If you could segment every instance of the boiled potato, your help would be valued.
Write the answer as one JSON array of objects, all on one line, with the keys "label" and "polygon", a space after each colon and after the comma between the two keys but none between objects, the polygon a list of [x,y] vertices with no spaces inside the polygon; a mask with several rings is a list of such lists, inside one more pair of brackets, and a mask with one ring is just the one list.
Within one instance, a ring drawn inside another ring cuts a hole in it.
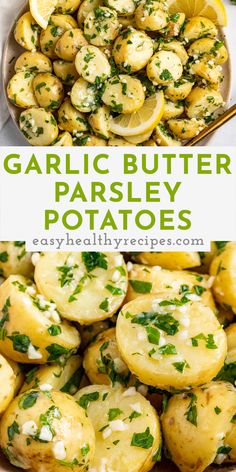
[{"label": "boiled potato", "polygon": [[191,45],[188,50],[188,56],[194,56],[195,59],[204,58],[213,59],[216,64],[224,64],[228,59],[228,52],[223,42],[219,40],[215,39],[207,38],[201,38],[201,39],[194,41]]},{"label": "boiled potato", "polygon": [[37,106],[38,104],[36,98],[34,94],[33,86],[34,74],[30,72],[27,71],[23,72],[18,72],[13,76],[8,84],[7,89],[7,94],[10,101],[18,107],[23,108],[29,108],[33,106]]},{"label": "boiled potato", "polygon": [[62,316],[68,319],[80,322],[82,324],[90,324],[94,322],[109,318],[118,310],[124,299],[127,287],[127,278],[126,267],[124,263],[123,258],[119,253],[106,253],[92,252],[72,253],[68,252],[60,253],[51,252],[46,254],[37,261],[35,269],[35,280],[39,291],[50,300],[54,300]]},{"label": "boiled potato", "polygon": [[61,80],[63,84],[70,86],[74,86],[73,85],[79,77],[78,73],[73,62],[68,62],[61,60],[57,60],[53,62],[53,66],[54,74]]},{"label": "boiled potato", "polygon": [[75,328],[71,326],[66,322],[62,322],[59,314],[54,303],[47,301],[41,295],[37,293],[35,286],[23,276],[10,276],[0,287],[0,304],[1,310],[0,314],[1,318],[0,322],[1,328],[0,351],[16,362],[27,363],[34,363],[43,364],[47,362],[57,362],[69,356],[78,348],[80,341],[79,335]]},{"label": "boiled potato", "polygon": [[102,321],[86,326],[86,325],[80,327],[81,342],[81,348],[82,350],[86,348],[91,342],[95,341],[96,338],[98,334],[102,333],[104,331],[109,329],[110,325],[109,319],[104,321]]},{"label": "boiled potato", "polygon": [[95,436],[91,421],[87,418],[83,408],[81,408],[71,396],[65,393],[53,391],[47,392],[38,389],[28,391],[15,398],[4,414],[0,426],[0,444],[5,454],[13,465],[25,469],[30,469],[35,472],[39,472],[42,468],[46,472],[68,472],[68,464],[73,464],[73,472],[81,472],[87,469],[93,458],[95,447]]},{"label": "boiled potato", "polygon": [[149,139],[149,140],[145,142],[145,146],[157,146],[156,142],[152,139]]},{"label": "boiled potato", "polygon": [[215,277],[213,287],[213,292],[216,299],[223,307],[230,308],[236,314],[236,281],[235,277],[236,257],[236,242],[230,242],[225,245],[223,250],[214,258],[211,264],[210,270],[210,274]]},{"label": "boiled potato", "polygon": [[130,18],[129,17],[131,14],[132,16],[134,12],[136,7],[136,4],[134,0],[105,0],[105,2],[106,6],[110,8],[115,10],[119,16],[120,15],[122,19],[124,17],[122,16]]},{"label": "boiled potato", "polygon": [[57,55],[55,53],[55,47],[58,40],[64,33],[64,32],[68,30],[77,28],[77,23],[73,17],[69,15],[52,15],[50,19],[50,25],[45,29],[47,30],[42,30],[40,37],[40,44],[41,50],[44,54],[52,59],[57,59]]},{"label": "boiled potato", "polygon": [[191,66],[190,70],[191,74],[196,75],[202,78],[208,82],[217,89],[222,81],[223,80],[222,71],[222,67],[219,65],[215,65],[214,60],[210,59],[212,60],[196,60]]},{"label": "boiled potato", "polygon": [[63,86],[60,80],[55,76],[49,73],[40,73],[34,78],[33,83],[33,88],[36,99],[39,105],[47,110],[53,111],[59,108],[63,100],[64,96],[64,91]]},{"label": "boiled potato", "polygon": [[162,117],[162,121],[167,121],[173,118],[176,118],[180,116],[184,113],[184,109],[183,102],[173,102],[169,100],[165,99],[164,109],[164,113]]},{"label": "boiled potato", "polygon": [[32,253],[26,252],[25,241],[16,241],[14,242],[0,242],[0,274],[6,278],[11,275],[15,275],[20,274],[30,278],[33,274],[33,266],[31,261]]},{"label": "boiled potato", "polygon": [[156,252],[158,253],[152,252],[142,252],[134,255],[133,257],[136,261],[146,265],[155,266],[160,266],[164,269],[175,270],[190,269],[194,267],[197,267],[201,265],[201,260],[199,254],[196,252]]},{"label": "boiled potato", "polygon": [[84,134],[80,136],[76,135],[75,136],[73,139],[74,143],[74,146],[105,146],[107,145],[107,141],[92,134]]},{"label": "boiled potato", "polygon": [[76,29],[72,29],[65,31],[65,32],[56,43],[55,52],[58,57],[66,61],[71,62],[75,60],[76,55],[82,46],[86,46],[88,43],[83,34],[82,30],[78,28],[74,28]]},{"label": "boiled potato", "polygon": [[111,137],[108,142],[108,146],[116,146],[114,147],[123,146],[133,146],[134,144],[128,142],[127,140],[120,137]]},{"label": "boiled potato", "polygon": [[15,390],[16,380],[16,376],[13,369],[8,361],[1,355],[0,356],[0,380],[1,384],[0,395],[0,414],[2,414],[6,409],[12,400],[14,396]]},{"label": "boiled potato", "polygon": [[20,46],[29,51],[35,51],[39,49],[40,45],[39,41],[41,28],[39,26],[32,16],[30,12],[26,12],[17,20],[14,32],[15,39]]},{"label": "boiled potato", "polygon": [[57,137],[59,132],[56,120],[55,119],[51,112],[47,111],[42,108],[30,108],[25,111],[21,113],[19,121],[20,125],[20,129],[29,143],[33,146],[47,146],[53,143]]},{"label": "boiled potato", "polygon": [[165,96],[169,99],[174,102],[178,102],[183,100],[187,98],[189,95],[193,87],[194,83],[194,81],[190,81],[190,80],[184,77],[183,76],[180,80],[174,83],[171,83],[166,87],[165,92]]},{"label": "boiled potato", "polygon": [[72,137],[69,132],[66,131],[66,132],[60,134],[56,140],[52,144],[52,146],[72,146],[73,144],[73,142]]},{"label": "boiled potato", "polygon": [[14,361],[4,356],[6,361],[9,363],[13,371],[15,376],[14,389],[14,396],[16,396],[23,385],[25,376],[24,375],[22,366]]},{"label": "boiled potato", "polygon": [[78,9],[81,2],[81,0],[58,0],[56,8],[56,12],[63,14],[63,15],[68,14],[72,14]]},{"label": "boiled potato", "polygon": [[79,8],[77,17],[78,23],[81,28],[83,28],[85,19],[90,12],[91,12],[97,7],[101,5],[102,5],[102,0],[84,0],[81,4]]},{"label": "boiled potato", "polygon": [[209,19],[205,17],[199,16],[194,16],[196,17],[189,18],[186,22],[183,29],[182,34],[183,37],[186,43],[205,37],[214,38],[216,38],[218,31],[217,33],[217,28],[213,22]]},{"label": "boiled potato", "polygon": [[110,134],[109,131],[109,123],[110,115],[109,108],[104,105],[102,106],[97,108],[89,117],[88,121],[94,133],[104,139],[109,139]]},{"label": "boiled potato", "polygon": [[202,120],[198,120],[194,118],[190,119],[170,119],[168,122],[168,126],[173,134],[179,139],[184,140],[191,139],[199,134],[205,127],[205,122]]},{"label": "boiled potato", "polygon": [[80,405],[86,410],[88,417],[91,421],[95,430],[96,440],[95,456],[91,464],[91,471],[96,470],[109,470],[106,465],[112,470],[119,472],[129,471],[130,472],[148,472],[153,468],[161,445],[161,436],[158,416],[154,409],[148,401],[132,387],[126,391],[122,388],[113,389],[110,387],[102,385],[93,385],[80,390],[75,397]]},{"label": "boiled potato", "polygon": [[122,75],[112,77],[107,81],[105,85],[105,89],[102,98],[103,102],[113,110],[113,111],[125,114],[133,113],[139,110],[142,106],[145,100],[145,96],[142,84],[140,80],[125,74],[120,74]]},{"label": "boiled potato", "polygon": [[18,72],[22,72],[27,71],[35,73],[42,72],[52,72],[52,65],[50,59],[46,56],[40,52],[23,52],[18,58],[15,64],[15,71]]},{"label": "boiled potato", "polygon": [[164,34],[169,38],[175,37],[179,35],[185,22],[185,14],[181,12],[177,12],[170,15],[168,25]]},{"label": "boiled potato", "polygon": [[226,451],[229,444],[228,433],[233,427],[231,420],[235,413],[236,405],[236,390],[232,385],[226,382],[212,382],[200,388],[196,388],[187,393],[174,395],[168,402],[167,407],[162,417],[162,426],[166,446],[170,453],[172,459],[180,471],[187,472],[203,472],[208,466],[214,462],[220,465],[227,456],[220,451]]},{"label": "boiled potato", "polygon": [[223,98],[220,92],[208,87],[206,88],[199,87],[195,87],[188,96],[188,100],[186,106],[186,113],[189,118],[197,118],[208,117],[212,115],[218,109],[223,105]]},{"label": "boiled potato", "polygon": [[135,299],[123,306],[117,321],[116,333],[118,348],[124,361],[132,373],[136,375],[141,382],[164,390],[171,391],[175,389],[181,390],[186,389],[190,386],[197,386],[213,379],[223,365],[227,350],[226,336],[215,315],[211,308],[203,304],[199,296],[192,295],[190,299],[182,294],[178,295],[174,292],[163,292],[156,295],[144,295]]},{"label": "boiled potato", "polygon": [[107,385],[113,385],[120,384],[127,387],[131,380],[131,374],[128,368],[121,358],[118,348],[116,338],[116,328],[111,328],[99,334],[94,341],[90,343],[85,352],[84,355],[83,365],[87,376],[92,384]]},{"label": "boiled potato", "polygon": [[58,122],[59,128],[66,131],[70,133],[77,132],[82,132],[87,130],[88,129],[88,125],[85,116],[72,106],[71,101],[67,98],[61,106],[58,112]]},{"label": "boiled potato", "polygon": [[145,33],[130,27],[126,30],[122,31],[114,43],[113,52],[112,52],[115,62],[119,68],[129,73],[136,72],[142,69],[146,66],[153,54],[153,43],[150,37]]},{"label": "boiled potato", "polygon": [[210,247],[210,251],[206,252],[201,252],[199,253],[201,261],[201,266],[197,268],[197,272],[203,273],[204,274],[209,273],[209,269],[212,261],[215,256],[217,255],[218,251],[218,243],[216,242],[211,242]]},{"label": "boiled potato", "polygon": [[149,31],[158,31],[162,30],[167,26],[168,22],[168,13],[159,7],[159,3],[154,0],[150,0],[147,2],[142,0],[135,11],[135,20],[138,28],[143,29]]},{"label": "boiled potato", "polygon": [[84,46],[78,53],[75,60],[75,66],[78,73],[80,75],[87,81],[91,83],[97,83],[97,81],[104,82],[111,74],[111,67],[106,56],[98,47],[94,46]]},{"label": "boiled potato", "polygon": [[188,61],[188,54],[186,50],[180,41],[174,40],[170,40],[172,41],[161,41],[159,44],[159,50],[162,50],[171,51],[178,55],[183,65],[187,65],[186,64]]},{"label": "boiled potato", "polygon": [[156,53],[151,59],[147,66],[147,75],[149,79],[155,84],[167,85],[178,80],[182,75],[183,71],[183,67],[180,59],[178,55],[171,51],[161,50]]},{"label": "boiled potato", "polygon": [[181,144],[180,141],[176,140],[164,123],[159,123],[156,127],[154,131],[153,138],[157,145],[162,146],[178,146]]},{"label": "boiled potato", "polygon": [[115,39],[118,36],[120,28],[117,13],[113,10],[107,7],[99,6],[89,13],[86,17],[84,25],[84,33],[87,40],[92,44],[96,46],[103,46],[111,44]]},{"label": "boiled potato", "polygon": [[81,388],[81,383],[83,376],[84,372],[82,366],[82,360],[79,354],[71,357],[66,361],[65,365],[47,365],[39,367],[35,367],[31,370],[30,370],[26,376],[24,384],[21,389],[21,393],[32,389],[39,388],[43,391],[51,390],[51,389],[64,392],[73,395]]},{"label": "boiled potato", "polygon": [[81,77],[75,82],[72,88],[71,93],[71,101],[74,108],[79,111],[84,113],[88,113],[95,110],[97,106],[97,91],[93,84],[91,84]]}]

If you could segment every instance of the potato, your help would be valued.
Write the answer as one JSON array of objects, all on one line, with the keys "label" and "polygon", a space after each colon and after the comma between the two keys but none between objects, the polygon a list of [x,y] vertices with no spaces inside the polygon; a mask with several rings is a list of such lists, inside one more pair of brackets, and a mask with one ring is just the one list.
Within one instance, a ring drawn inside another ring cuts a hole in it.
[{"label": "potato", "polygon": [[84,134],[81,136],[77,136],[77,135],[73,138],[74,146],[105,146],[107,145],[107,141],[104,140],[91,134]]},{"label": "potato", "polygon": [[205,127],[205,122],[202,120],[198,120],[194,118],[192,119],[170,119],[168,122],[168,126],[173,134],[179,139],[186,140],[191,139],[199,134]]},{"label": "potato", "polygon": [[8,408],[3,417],[0,426],[0,443],[4,453],[12,464],[18,467],[38,472],[43,468],[45,472],[64,472],[68,471],[68,464],[72,464],[74,472],[81,472],[88,468],[94,455],[95,445],[94,431],[90,419],[86,417],[84,410],[75,401],[71,396],[64,393],[55,391],[47,392],[38,390],[31,390],[17,397]]},{"label": "potato", "polygon": [[134,0],[105,0],[104,2],[106,6],[110,8],[115,10],[119,16],[120,15],[122,19],[122,17],[128,17],[134,13],[136,6],[136,4]]},{"label": "potato", "polygon": [[8,362],[11,367],[13,371],[15,376],[14,389],[14,396],[16,396],[23,385],[25,376],[24,375],[22,366],[14,361],[4,356],[6,361]]},{"label": "potato", "polygon": [[168,402],[166,410],[163,414],[162,419],[162,426],[166,446],[170,453],[172,459],[179,469],[184,472],[203,472],[212,462],[221,463],[222,455],[220,451],[225,449],[229,443],[227,434],[233,427],[231,420],[235,413],[236,405],[236,390],[231,384],[224,382],[212,382],[201,388],[195,388],[187,393],[174,395]]},{"label": "potato", "polygon": [[138,28],[143,29],[149,31],[158,31],[163,30],[167,26],[168,22],[168,13],[159,7],[159,3],[154,0],[150,0],[147,2],[143,0],[139,4],[135,12],[135,20]]},{"label": "potato", "polygon": [[81,0],[58,0],[58,2],[56,8],[56,12],[63,14],[63,15],[68,14],[73,14],[78,8],[81,2]]},{"label": "potato", "polygon": [[89,12],[85,19],[84,26],[84,34],[86,38],[92,45],[99,46],[104,46],[112,43],[118,35],[120,29],[117,14],[115,11],[109,8],[101,6],[97,6],[93,11]]},{"label": "potato", "polygon": [[215,277],[213,287],[213,292],[216,299],[223,307],[230,308],[236,314],[236,281],[235,277],[236,257],[236,242],[230,242],[225,245],[225,247],[213,260],[211,264],[210,270],[210,274]]},{"label": "potato", "polygon": [[16,106],[22,108],[29,108],[33,106],[37,106],[38,104],[34,94],[33,86],[34,74],[27,71],[23,72],[19,72],[14,75],[10,80],[7,87],[7,95],[9,100]]},{"label": "potato", "polygon": [[72,137],[69,132],[65,132],[61,134],[60,134],[56,140],[52,144],[52,146],[73,146],[73,142]]},{"label": "potato", "polygon": [[66,322],[62,322],[54,303],[48,302],[36,292],[35,286],[23,276],[10,276],[0,287],[0,305],[1,309],[0,316],[1,333],[0,346],[0,351],[5,354],[11,359],[17,362],[33,364],[43,364],[47,362],[57,362],[62,361],[72,354],[79,346],[80,342],[80,338],[77,330]]},{"label": "potato", "polygon": [[153,134],[153,138],[155,142],[156,142],[158,146],[177,146],[181,145],[180,141],[176,140],[164,123],[160,122],[156,127]]},{"label": "potato", "polygon": [[41,72],[52,72],[52,65],[50,59],[46,56],[40,52],[23,52],[18,58],[15,64],[15,69],[16,73],[19,72],[23,72],[27,71],[36,73]]},{"label": "potato", "polygon": [[130,16],[126,15],[128,16],[118,16],[119,23],[122,28],[123,29],[127,29],[129,27],[137,28],[137,27],[134,16]]},{"label": "potato", "polygon": [[30,370],[26,376],[24,384],[21,389],[21,393],[32,389],[39,388],[43,391],[44,389],[61,391],[68,394],[73,395],[81,388],[81,382],[84,375],[84,371],[82,365],[82,358],[78,355],[74,355],[68,359],[64,365],[46,365],[39,367],[35,367],[31,370]]},{"label": "potato", "polygon": [[212,309],[202,303],[201,298],[195,295],[188,297],[171,292],[163,292],[156,295],[143,295],[123,306],[117,321],[116,333],[118,348],[124,361],[132,373],[136,375],[141,382],[167,391],[187,389],[191,386],[197,386],[213,379],[223,365],[227,350],[226,336]]},{"label": "potato", "polygon": [[191,45],[188,50],[188,56],[194,56],[195,59],[202,58],[213,59],[215,64],[224,64],[228,59],[228,52],[223,42],[216,39],[206,38],[201,38],[201,39],[194,41]]},{"label": "potato", "polygon": [[125,114],[133,113],[139,110],[142,106],[145,100],[145,96],[142,84],[140,80],[125,74],[121,74],[121,75],[110,78],[106,83],[104,92],[102,96],[102,99],[105,104],[110,107],[113,111]]},{"label": "potato", "polygon": [[19,120],[20,128],[25,137],[32,146],[48,146],[52,144],[58,136],[59,131],[58,128],[57,123],[52,113],[41,108],[30,108],[21,113]]},{"label": "potato", "polygon": [[116,137],[114,136],[110,138],[108,142],[108,146],[134,146],[134,144],[128,142],[127,140],[120,137]]},{"label": "potato", "polygon": [[218,248],[217,247],[218,243],[216,242],[211,242],[210,251],[206,252],[200,252],[199,254],[201,261],[201,266],[196,269],[196,271],[204,274],[209,273],[210,265],[213,259],[217,253],[218,252]]},{"label": "potato", "polygon": [[98,47],[92,46],[85,46],[80,49],[77,55],[75,61],[75,66],[78,73],[81,76],[87,81],[93,84],[99,82],[97,81],[104,82],[111,74],[111,67],[106,56]]},{"label": "potato", "polygon": [[200,296],[203,304],[209,306],[212,310],[216,312],[216,309],[213,298],[209,289],[211,288],[214,279],[206,275],[200,275],[196,273],[186,271],[174,270],[171,271],[159,268],[159,266],[154,267],[134,264],[128,274],[129,276],[129,281],[128,290],[126,298],[126,303],[144,294],[157,294],[160,292],[170,292],[183,295],[188,297],[194,294]]},{"label": "potato", "polygon": [[223,104],[223,98],[221,93],[209,87],[205,88],[199,87],[195,87],[188,96],[188,100],[186,104],[186,113],[189,118],[197,118],[208,117],[215,113],[215,111],[219,109]]},{"label": "potato", "polygon": [[163,39],[159,44],[159,50],[162,50],[171,51],[178,55],[183,65],[187,65],[186,64],[188,61],[188,56],[187,52],[181,42],[176,40],[166,41],[163,42]]},{"label": "potato", "polygon": [[64,91],[63,86],[60,80],[55,76],[51,74],[47,73],[40,73],[34,78],[33,83],[33,88],[36,99],[40,107],[42,107],[49,111],[53,111],[59,108],[63,100],[64,96]]},{"label": "potato", "polygon": [[16,376],[12,367],[8,361],[1,355],[0,356],[0,381],[1,385],[0,394],[0,414],[2,414],[6,409],[12,400],[14,396],[16,383]]},{"label": "potato", "polygon": [[79,75],[77,71],[73,62],[68,62],[61,60],[57,60],[53,62],[53,66],[54,74],[61,80],[63,84],[70,86],[74,86],[73,85],[79,77]]},{"label": "potato", "polygon": [[186,22],[183,29],[182,33],[182,37],[183,37],[185,42],[188,43],[195,40],[205,37],[214,38],[216,38],[218,31],[217,33],[217,28],[213,22],[209,19],[205,17],[199,16],[194,16],[196,17],[189,18]]},{"label": "potato", "polygon": [[82,30],[78,28],[74,28],[65,32],[56,43],[55,52],[58,57],[66,61],[71,62],[75,60],[76,55],[82,46],[86,46],[88,43],[83,34]]},{"label": "potato", "polygon": [[178,80],[182,75],[183,71],[183,67],[180,59],[178,55],[172,51],[168,51],[162,50],[154,54],[147,66],[147,76],[154,84],[159,85],[167,85]]},{"label": "potato", "polygon": [[168,38],[172,38],[178,36],[179,36],[185,21],[185,14],[181,12],[175,12],[177,13],[173,13],[169,16],[169,20],[168,25],[164,32],[164,35]]},{"label": "potato", "polygon": [[20,274],[30,278],[33,274],[33,266],[31,261],[32,253],[26,252],[25,241],[16,241],[14,242],[0,242],[0,275],[2,275],[6,278],[11,275]]},{"label": "potato", "polygon": [[194,83],[194,81],[190,81],[190,80],[184,77],[182,77],[178,82],[172,83],[168,85],[167,86],[165,90],[165,96],[169,99],[174,102],[178,102],[187,98],[189,95],[193,87]]},{"label": "potato", "polygon": [[104,139],[109,139],[110,134],[109,131],[109,123],[110,115],[109,108],[104,105],[102,106],[97,108],[89,117],[88,121],[94,133],[98,135],[100,137]]},{"label": "potato", "polygon": [[136,72],[144,68],[147,64],[153,54],[153,43],[151,39],[147,34],[143,32],[130,27],[128,27],[127,30],[122,31],[116,40],[115,40],[112,53],[114,58],[115,62],[120,69],[129,73]]},{"label": "potato", "polygon": [[114,385],[119,384],[126,386],[131,382],[131,374],[128,368],[121,358],[116,341],[116,332],[115,328],[111,328],[99,334],[96,338],[87,348],[84,355],[83,365],[87,376],[92,384],[107,385]]},{"label": "potato", "polygon": [[30,12],[26,12],[17,20],[14,32],[14,37],[16,41],[20,46],[29,51],[37,51],[40,47],[39,40],[41,28],[37,23],[32,16]]},{"label": "potato", "polygon": [[149,139],[147,138],[150,138],[153,132],[153,130],[149,130],[151,131],[145,132],[145,133],[133,136],[127,136],[125,139],[132,144],[138,145],[137,144],[143,143]]},{"label": "potato", "polygon": [[80,28],[83,28],[85,19],[89,13],[93,11],[94,9],[100,5],[102,5],[102,0],[84,0],[81,4],[79,8],[77,18]]},{"label": "potato", "polygon": [[165,269],[173,270],[190,269],[194,267],[200,266],[201,262],[199,254],[196,252],[148,252],[144,253],[140,252],[141,253],[137,253],[133,256],[136,261],[145,264],[153,266],[157,266],[158,265]]},{"label": "potato", "polygon": [[165,99],[164,109],[164,113],[162,117],[162,121],[168,121],[169,119],[176,118],[182,115],[184,111],[184,107],[182,102],[173,102],[167,99]]},{"label": "potato", "polygon": [[109,469],[118,472],[130,471],[128,472],[147,472],[151,470],[159,453],[161,444],[161,436],[158,416],[152,406],[141,394],[137,393],[134,386],[127,390],[120,388],[113,389],[110,387],[102,385],[93,385],[80,390],[75,397],[80,405],[86,410],[88,417],[91,421],[95,430],[96,440],[95,456],[91,464],[91,471],[96,470],[104,470],[109,463]]},{"label": "potato", "polygon": [[197,76],[202,78],[208,82],[214,88],[218,89],[221,82],[223,81],[222,68],[220,65],[215,65],[214,61],[213,59],[209,60],[205,60],[204,59],[200,60],[196,60],[191,66],[190,70],[191,74],[197,75]]},{"label": "potato", "polygon": [[109,318],[118,310],[124,299],[127,288],[127,273],[123,258],[119,253],[112,253],[86,252],[80,253],[60,252],[45,253],[36,264],[35,271],[35,279],[38,290],[46,297],[54,300],[61,315],[67,319],[77,321],[81,324],[89,324]]},{"label": "potato", "polygon": [[41,50],[44,54],[52,59],[57,59],[57,55],[55,53],[55,47],[58,40],[64,33],[64,32],[68,30],[77,28],[77,23],[73,17],[69,15],[52,15],[50,19],[50,23],[46,30],[42,30],[40,37],[40,44]]},{"label": "potato", "polygon": [[60,129],[67,131],[71,133],[76,132],[82,132],[87,130],[88,129],[88,125],[85,116],[72,106],[70,99],[66,99],[61,106],[58,112],[58,124]]},{"label": "potato", "polygon": [[109,320],[105,321],[101,321],[87,326],[81,326],[80,328],[81,342],[81,348],[82,350],[86,348],[90,343],[96,340],[97,335],[103,332],[104,331],[109,329],[110,325]]},{"label": "potato", "polygon": [[84,113],[88,113],[95,110],[97,105],[97,91],[94,86],[85,80],[81,76],[75,83],[72,88],[71,93],[71,101],[73,106],[79,111]]}]

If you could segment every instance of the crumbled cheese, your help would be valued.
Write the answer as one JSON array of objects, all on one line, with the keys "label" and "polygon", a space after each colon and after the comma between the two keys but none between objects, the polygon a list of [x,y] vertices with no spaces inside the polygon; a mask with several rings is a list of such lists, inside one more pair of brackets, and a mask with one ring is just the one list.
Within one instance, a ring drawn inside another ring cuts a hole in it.
[{"label": "crumbled cheese", "polygon": [[39,387],[42,392],[43,390],[43,392],[52,390],[53,386],[52,388],[52,385],[48,384],[44,383],[46,384],[39,385],[41,386]]},{"label": "crumbled cheese", "polygon": [[128,429],[129,428],[127,424],[125,424],[123,420],[117,419],[118,420],[111,421],[109,424],[110,427],[112,431],[124,431]]},{"label": "crumbled cheese", "polygon": [[48,441],[46,442],[52,441],[53,437],[52,433],[49,426],[48,425],[44,425],[44,427],[43,425],[40,431],[39,438],[39,439],[43,441]]},{"label": "crumbled cheese", "polygon": [[33,360],[42,359],[43,356],[42,355],[38,349],[37,351],[31,343],[28,348],[27,354],[28,358],[28,359]]},{"label": "crumbled cheese", "polygon": [[122,396],[127,397],[131,396],[135,394],[136,394],[136,388],[134,387],[129,387],[122,395]]},{"label": "crumbled cheese", "polygon": [[135,411],[136,411],[136,412],[141,414],[142,412],[141,406],[139,402],[138,403],[132,404],[130,404],[131,409]]},{"label": "crumbled cheese", "polygon": [[29,421],[28,421],[22,425],[21,431],[23,435],[31,436],[35,436],[37,432],[37,427],[36,423],[32,420],[31,420]]},{"label": "crumbled cheese", "polygon": [[36,265],[40,258],[40,253],[33,253],[31,259],[33,265],[36,266]]},{"label": "crumbled cheese", "polygon": [[53,449],[53,451],[54,457],[58,460],[65,460],[66,456],[66,452],[64,442],[61,440],[54,442],[52,449]]}]

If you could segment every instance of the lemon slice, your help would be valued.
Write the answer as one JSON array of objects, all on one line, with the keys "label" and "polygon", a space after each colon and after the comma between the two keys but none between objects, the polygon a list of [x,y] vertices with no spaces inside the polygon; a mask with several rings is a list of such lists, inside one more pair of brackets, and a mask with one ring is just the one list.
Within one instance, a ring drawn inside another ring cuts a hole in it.
[{"label": "lemon slice", "polygon": [[175,13],[180,12],[185,13],[187,18],[195,16],[203,16],[208,18],[216,24],[220,26],[227,26],[227,15],[225,7],[222,0],[168,0],[168,4],[170,13]]},{"label": "lemon slice", "polygon": [[162,91],[146,99],[142,107],[136,112],[129,114],[123,114],[119,115],[111,120],[110,127],[110,131],[117,135],[122,136],[134,136],[141,135],[155,128],[160,121],[164,112],[164,95]]},{"label": "lemon slice", "polygon": [[57,6],[58,0],[30,0],[29,2],[31,15],[32,15],[36,22],[44,29],[46,29],[48,25],[50,17],[53,12]]}]

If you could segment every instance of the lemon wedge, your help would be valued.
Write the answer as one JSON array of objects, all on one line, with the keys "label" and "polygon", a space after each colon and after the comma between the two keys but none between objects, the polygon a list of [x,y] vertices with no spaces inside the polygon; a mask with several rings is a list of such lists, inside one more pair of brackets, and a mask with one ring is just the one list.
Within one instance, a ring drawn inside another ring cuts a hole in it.
[{"label": "lemon wedge", "polygon": [[223,27],[227,25],[227,15],[226,10],[224,4],[221,0],[168,0],[168,4],[170,13],[175,13],[180,12],[185,13],[187,18],[195,16],[201,16],[206,17],[213,21],[213,23]]},{"label": "lemon wedge", "polygon": [[142,107],[137,111],[133,113],[129,114],[123,114],[119,115],[111,120],[110,127],[110,131],[119,136],[133,136],[142,135],[146,133],[155,128],[160,121],[163,115],[164,111],[164,95],[162,91],[161,91],[151,96],[146,99]]},{"label": "lemon wedge", "polygon": [[31,15],[32,15],[36,22],[44,29],[46,29],[48,25],[50,17],[54,11],[57,5],[58,1],[59,0],[30,0],[29,2]]}]

